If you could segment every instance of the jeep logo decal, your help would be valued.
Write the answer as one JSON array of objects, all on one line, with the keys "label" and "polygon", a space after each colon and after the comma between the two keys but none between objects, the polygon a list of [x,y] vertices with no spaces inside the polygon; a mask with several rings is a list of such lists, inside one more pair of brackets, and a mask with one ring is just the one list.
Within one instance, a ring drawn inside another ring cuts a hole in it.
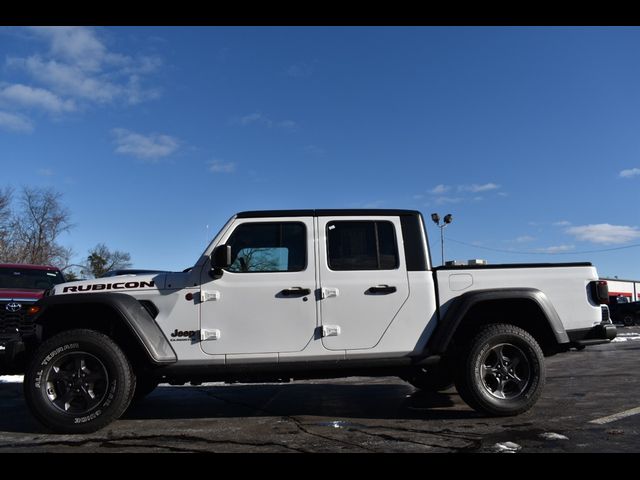
[{"label": "jeep logo decal", "polygon": [[176,338],[176,337],[189,338],[195,337],[199,332],[197,331],[181,331],[177,329],[175,329],[175,330],[172,334],[171,332],[171,337]]}]

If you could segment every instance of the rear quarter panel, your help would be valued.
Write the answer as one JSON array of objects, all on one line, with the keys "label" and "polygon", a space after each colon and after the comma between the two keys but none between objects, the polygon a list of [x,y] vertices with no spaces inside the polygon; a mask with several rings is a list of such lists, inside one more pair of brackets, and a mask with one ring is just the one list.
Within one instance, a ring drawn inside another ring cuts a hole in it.
[{"label": "rear quarter panel", "polygon": [[592,281],[599,279],[594,266],[556,266],[534,267],[505,267],[503,268],[481,268],[467,269],[461,268],[437,270],[437,278],[441,319],[445,314],[453,300],[460,295],[474,290],[520,288],[533,288],[539,290],[545,294],[559,315],[565,330],[571,330],[589,328],[601,321],[601,307],[590,300],[588,284]]}]

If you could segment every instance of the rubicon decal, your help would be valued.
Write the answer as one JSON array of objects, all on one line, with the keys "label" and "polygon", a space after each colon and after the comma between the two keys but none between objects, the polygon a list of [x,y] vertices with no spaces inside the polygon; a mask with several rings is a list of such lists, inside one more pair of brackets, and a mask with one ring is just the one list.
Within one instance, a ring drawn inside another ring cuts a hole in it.
[{"label": "rubicon decal", "polygon": [[63,288],[63,293],[74,292],[86,292],[91,291],[114,290],[134,289],[145,288],[154,288],[156,283],[152,280],[150,281],[140,281],[120,282],[103,284],[105,283],[74,286],[67,286]]}]

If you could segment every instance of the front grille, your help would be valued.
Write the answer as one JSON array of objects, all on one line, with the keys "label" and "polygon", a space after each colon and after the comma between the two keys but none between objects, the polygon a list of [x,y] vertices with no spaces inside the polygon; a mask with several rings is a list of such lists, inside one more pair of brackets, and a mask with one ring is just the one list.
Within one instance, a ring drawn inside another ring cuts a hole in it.
[{"label": "front grille", "polygon": [[6,305],[12,302],[8,302],[0,302],[0,336],[4,337],[15,336],[16,334],[25,335],[33,334],[35,330],[35,326],[31,320],[27,316],[27,310],[32,304],[32,302],[16,302],[21,304],[21,308],[15,312],[7,311]]}]

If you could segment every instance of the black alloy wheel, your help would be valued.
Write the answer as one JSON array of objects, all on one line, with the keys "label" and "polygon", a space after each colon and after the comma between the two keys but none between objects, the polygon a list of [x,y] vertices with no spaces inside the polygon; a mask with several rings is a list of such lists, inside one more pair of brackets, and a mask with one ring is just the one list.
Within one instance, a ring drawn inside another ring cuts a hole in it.
[{"label": "black alloy wheel", "polygon": [[60,333],[46,340],[35,352],[25,373],[23,385],[26,403],[36,419],[47,428],[57,433],[89,433],[97,431],[120,417],[131,402],[136,384],[135,376],[128,360],[121,348],[107,335],[93,330],[77,329]]},{"label": "black alloy wheel", "polygon": [[494,416],[508,416],[520,414],[528,410],[534,405],[541,394],[545,383],[546,373],[543,352],[534,337],[524,329],[510,324],[489,324],[480,329],[468,343],[459,358],[456,374],[456,387],[463,400],[475,410]]}]

